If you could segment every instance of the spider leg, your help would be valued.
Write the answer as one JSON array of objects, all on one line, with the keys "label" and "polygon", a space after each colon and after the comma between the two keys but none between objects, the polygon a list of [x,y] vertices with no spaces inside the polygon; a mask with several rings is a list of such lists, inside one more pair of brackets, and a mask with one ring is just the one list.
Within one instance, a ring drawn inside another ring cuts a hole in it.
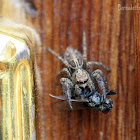
[{"label": "spider leg", "polygon": [[94,79],[95,77],[96,82],[97,80],[98,85],[102,92],[102,99],[100,100],[104,100],[106,97],[106,90],[105,86],[106,82],[105,84],[105,78],[102,71],[98,69],[94,71],[91,75]]},{"label": "spider leg", "polygon": [[83,60],[86,64],[87,60],[87,49],[86,36],[85,30],[83,30]]},{"label": "spider leg", "polygon": [[78,96],[82,95],[82,89],[76,84],[75,83],[74,92],[76,96]]},{"label": "spider leg", "polygon": [[74,84],[72,83],[70,79],[66,78],[61,78],[60,80],[62,87],[62,91],[66,96],[66,98],[68,102],[71,109],[72,111],[73,109],[71,101],[71,91],[73,87],[74,89]]},{"label": "spider leg", "polygon": [[87,66],[97,66],[101,67],[107,71],[110,72],[112,70],[103,64],[104,63],[91,61],[89,62],[87,62]]},{"label": "spider leg", "polygon": [[71,79],[71,75],[68,69],[67,68],[63,68],[57,75],[57,77],[62,74],[66,73],[69,79]]},{"label": "spider leg", "polygon": [[47,50],[54,55],[63,63],[68,67],[69,67],[69,64],[58,54],[50,48],[48,46]]},{"label": "spider leg", "polygon": [[[99,69],[95,70],[93,73],[95,72],[99,74],[102,78],[102,79],[105,84],[105,85],[107,89],[107,82],[103,72]],[[92,74],[91,75],[92,77]]]}]

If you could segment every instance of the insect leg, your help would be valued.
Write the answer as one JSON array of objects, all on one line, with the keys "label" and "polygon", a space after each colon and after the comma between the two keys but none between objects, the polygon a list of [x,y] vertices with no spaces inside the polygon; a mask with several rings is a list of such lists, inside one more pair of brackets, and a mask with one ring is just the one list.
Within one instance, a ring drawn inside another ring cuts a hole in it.
[{"label": "insect leg", "polygon": [[105,81],[105,77],[103,76],[103,72],[100,70],[98,69],[94,71],[91,75],[94,79],[95,77],[96,82],[97,80],[98,85],[102,92],[102,96],[104,100],[106,97],[106,92],[105,83],[106,85]]},{"label": "insect leg", "polygon": [[54,55],[63,63],[68,67],[69,67],[68,63],[58,54],[50,48],[48,46],[47,50]]},{"label": "insect leg", "polygon": [[63,68],[57,75],[58,76],[62,74],[66,73],[69,79],[71,79],[71,75],[68,69],[67,68]]},{"label": "insect leg", "polygon": [[66,78],[61,78],[60,80],[62,87],[62,92],[66,95],[67,99],[68,102],[71,109],[72,111],[73,109],[71,101],[71,91],[73,87],[74,89],[74,84],[72,83],[70,79]]},{"label": "insect leg", "polygon": [[112,70],[103,64],[104,63],[91,61],[86,63],[88,64],[86,65],[91,66],[97,66],[101,67],[109,72]]},{"label": "insect leg", "polygon": [[86,98],[91,96],[92,95],[97,91],[98,87],[97,88],[91,91],[92,92],[87,92],[85,98],[86,96]]}]

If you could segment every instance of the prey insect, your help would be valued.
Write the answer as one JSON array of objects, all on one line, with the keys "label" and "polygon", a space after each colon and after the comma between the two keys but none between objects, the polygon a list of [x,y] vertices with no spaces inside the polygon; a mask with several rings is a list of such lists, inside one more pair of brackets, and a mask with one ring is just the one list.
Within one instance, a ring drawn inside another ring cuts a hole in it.
[{"label": "prey insect", "polygon": [[109,111],[112,109],[113,105],[113,101],[109,100],[111,99],[106,98],[106,95],[110,95],[117,94],[113,91],[107,89],[107,84],[106,79],[103,72],[99,69],[93,71],[93,66],[97,66],[102,68],[108,71],[110,71],[110,69],[100,62],[91,61],[87,61],[87,54],[86,35],[84,30],[83,33],[83,55],[77,50],[71,47],[67,47],[65,52],[64,54],[64,58],[59,55],[54,51],[50,48],[47,48],[49,52],[56,56],[66,67],[61,70],[57,75],[57,76],[65,73],[67,76],[60,79],[60,81],[62,88],[62,92],[65,94],[62,96],[55,96],[51,94],[49,95],[54,98],[63,100],[67,100],[70,107],[73,111],[72,102],[81,102],[85,103],[87,107],[95,108],[95,109],[103,111]]}]

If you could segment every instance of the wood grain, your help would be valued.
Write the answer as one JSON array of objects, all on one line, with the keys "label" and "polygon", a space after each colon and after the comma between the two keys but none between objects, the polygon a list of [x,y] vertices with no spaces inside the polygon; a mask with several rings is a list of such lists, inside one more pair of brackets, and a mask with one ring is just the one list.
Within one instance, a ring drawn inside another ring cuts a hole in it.
[{"label": "wood grain", "polygon": [[[118,4],[125,6],[129,6],[133,3],[129,0],[85,0],[87,1],[81,0],[33,0],[32,2],[35,6],[38,14],[34,17],[31,13],[24,10],[17,10],[17,13],[10,11],[9,15],[15,16],[14,20],[18,22],[23,22],[24,24],[31,25],[37,30],[41,37],[42,42],[42,46],[48,46],[63,56],[66,47],[70,45],[78,50],[82,51],[82,30],[85,28],[86,32],[88,51],[88,60],[93,60],[100,61],[107,65],[112,69],[111,74],[104,71],[110,88],[116,91],[117,95],[111,97],[114,105],[112,111],[107,114],[93,110],[63,111],[58,108],[58,105],[64,103],[54,99],[49,96],[50,93],[57,95],[63,94],[59,85],[59,81],[56,77],[57,72],[65,66],[52,55],[44,49],[42,50],[40,68],[41,77],[43,88],[43,94],[38,99],[42,106],[38,105],[38,110],[41,110],[38,126],[38,139],[47,140],[59,139],[64,140],[72,139],[79,140],[89,140],[93,139],[100,140],[136,140],[136,99],[134,61],[133,16],[133,11],[121,10],[118,9]],[[138,33],[137,27],[139,24],[138,12],[135,16],[135,37]],[[137,38],[135,41],[138,50],[139,43]],[[139,59],[136,59],[136,64],[138,64]],[[5,11],[2,7],[0,11]],[[8,14],[5,15],[10,18]],[[138,74],[138,69],[137,71],[136,77]]]},{"label": "wood grain", "polygon": [[[140,85],[139,87],[140,83],[140,40],[139,42],[140,32],[139,34],[140,30],[140,14],[138,10],[136,11],[134,11],[134,38],[135,54],[135,78],[136,82],[135,86],[136,98],[136,126],[137,134],[136,132],[137,139],[140,139],[140,119],[139,121],[140,115],[140,100],[139,102],[140,96]],[[135,6],[140,5],[140,1],[139,0],[135,0],[137,1],[134,1],[133,5]]]}]

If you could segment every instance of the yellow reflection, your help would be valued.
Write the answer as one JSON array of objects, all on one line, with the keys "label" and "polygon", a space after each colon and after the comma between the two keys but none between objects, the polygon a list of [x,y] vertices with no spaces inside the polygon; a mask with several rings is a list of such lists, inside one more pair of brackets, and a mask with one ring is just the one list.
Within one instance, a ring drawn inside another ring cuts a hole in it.
[{"label": "yellow reflection", "polygon": [[3,29],[1,33],[1,27],[0,30],[0,80],[0,84],[1,106],[1,120],[0,139],[7,140],[27,140],[36,139],[35,132],[35,99],[34,80],[34,76],[33,61],[31,58],[31,50],[29,45],[31,45],[26,40],[19,37],[20,39],[14,35],[14,38],[10,33],[10,36],[7,32],[9,31],[3,31]]}]

